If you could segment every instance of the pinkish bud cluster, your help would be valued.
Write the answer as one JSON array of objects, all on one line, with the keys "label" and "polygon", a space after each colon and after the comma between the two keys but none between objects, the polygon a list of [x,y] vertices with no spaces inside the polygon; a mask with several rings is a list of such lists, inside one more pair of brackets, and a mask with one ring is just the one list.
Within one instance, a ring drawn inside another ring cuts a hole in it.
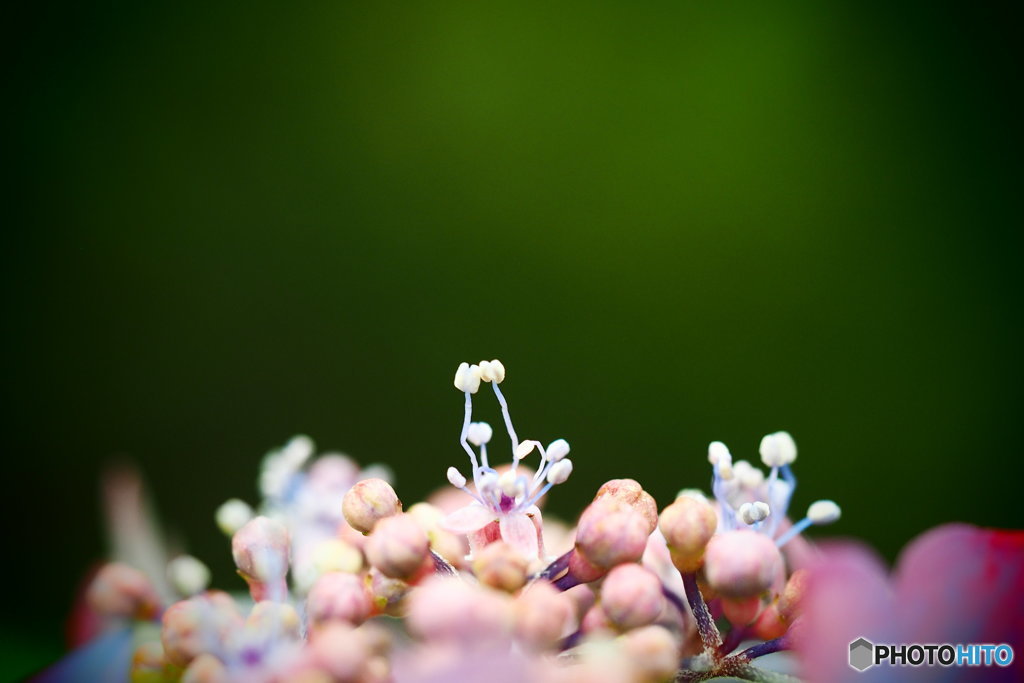
[{"label": "pinkish bud cluster", "polygon": [[[362,470],[348,457],[333,453],[314,459],[312,440],[298,436],[266,457],[260,474],[261,504],[252,506],[234,498],[217,510],[217,525],[231,534],[231,553],[251,599],[205,590],[210,573],[198,559],[180,555],[165,573],[183,599],[165,608],[151,576],[116,562],[100,570],[87,593],[91,610],[106,617],[142,621],[159,619],[161,636],[140,643],[125,668],[135,680],[178,679],[194,683],[306,681],[479,680],[500,669],[514,679],[541,682],[703,680],[722,675],[756,678],[750,662],[761,650],[733,653],[743,639],[761,638],[764,653],[787,647],[790,625],[799,626],[807,579],[790,554],[802,529],[839,518],[837,504],[818,500],[803,521],[791,522],[784,514],[796,483],[789,468],[796,456],[795,442],[782,431],[762,441],[762,460],[772,469],[767,476],[745,461],[734,462],[726,446],[716,441],[708,450],[714,470],[714,500],[690,490],[662,509],[637,480],[623,478],[604,482],[573,526],[540,514],[546,495],[572,473],[568,441],[518,440],[502,390],[506,368],[497,360],[460,366],[454,381],[466,400],[460,445],[470,458],[472,480],[453,466],[447,472],[451,487],[405,511],[384,470]],[[494,429],[472,419],[472,396],[489,383],[497,397],[510,441],[512,463],[494,469],[488,461]],[[395,618],[382,629],[380,617]]]}]

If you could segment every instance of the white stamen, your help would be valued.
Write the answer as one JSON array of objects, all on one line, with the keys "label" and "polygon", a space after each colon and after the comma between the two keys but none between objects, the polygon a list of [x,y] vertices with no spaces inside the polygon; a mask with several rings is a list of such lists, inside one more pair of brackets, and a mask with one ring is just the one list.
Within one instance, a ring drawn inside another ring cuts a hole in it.
[{"label": "white stamen", "polygon": [[168,579],[173,587],[180,595],[190,597],[204,591],[210,583],[210,571],[204,563],[191,555],[183,555],[175,558],[168,563],[167,570]]},{"label": "white stamen", "polygon": [[731,461],[731,455],[726,445],[720,441],[714,441],[709,444],[708,451],[708,459],[711,464],[716,464],[724,458]]},{"label": "white stamen", "polygon": [[447,477],[449,482],[455,487],[460,489],[466,487],[467,479],[454,467],[449,467],[447,471]]},{"label": "white stamen", "polygon": [[253,509],[246,503],[239,499],[229,499],[218,508],[215,514],[216,522],[218,526],[227,536],[231,536],[254,517]]},{"label": "white stamen", "polygon": [[467,392],[474,395],[478,390],[480,385],[480,368],[476,365],[470,365],[464,362],[460,364],[455,375],[454,386],[460,391]]},{"label": "white stamen", "polygon": [[810,505],[807,512],[807,517],[813,524],[818,525],[830,524],[838,520],[841,515],[841,509],[834,501],[828,500],[819,500]]},{"label": "white stamen", "polygon": [[467,433],[467,440],[474,445],[478,447],[489,442],[493,436],[493,431],[489,424],[485,422],[474,422],[469,425]]},{"label": "white stamen", "polygon": [[573,467],[571,459],[562,459],[552,465],[547,474],[547,479],[548,483],[557,485],[566,481],[571,473]]},{"label": "white stamen", "polygon": [[558,462],[570,452],[570,447],[567,441],[564,439],[559,438],[549,444],[546,453],[546,458],[552,462]]},{"label": "white stamen", "polygon": [[523,486],[521,481],[515,471],[509,470],[502,474],[498,480],[498,485],[504,494],[511,498],[515,498],[523,493]]},{"label": "white stamen", "polygon": [[514,454],[517,461],[522,459],[531,453],[539,443],[534,440],[528,440],[519,444]]},{"label": "white stamen", "polygon": [[779,467],[790,464],[795,461],[797,454],[796,444],[790,434],[784,430],[763,436],[760,444],[759,451],[762,461],[767,467]]},{"label": "white stamen", "polygon": [[498,359],[492,359],[490,362],[490,372],[492,376],[491,381],[496,384],[500,384],[505,379],[506,371],[504,366]]},{"label": "white stamen", "polygon": [[748,525],[752,525],[765,519],[770,515],[770,508],[766,503],[759,501],[751,503],[745,503],[739,508],[738,515],[741,520]]},{"label": "white stamen", "polygon": [[486,472],[480,476],[478,484],[477,484],[480,491],[484,496],[490,496],[498,490],[499,482],[499,476],[491,472]]}]

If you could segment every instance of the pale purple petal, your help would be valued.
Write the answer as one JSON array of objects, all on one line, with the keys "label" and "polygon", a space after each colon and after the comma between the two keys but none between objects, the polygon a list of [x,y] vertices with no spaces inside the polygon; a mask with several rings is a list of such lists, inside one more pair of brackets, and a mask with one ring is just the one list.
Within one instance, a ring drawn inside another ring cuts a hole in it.
[{"label": "pale purple petal", "polygon": [[476,503],[473,503],[454,511],[442,520],[441,526],[452,533],[461,534],[468,534],[479,530],[495,519],[496,515],[490,510]]},{"label": "pale purple petal", "polygon": [[531,519],[525,513],[514,513],[500,517],[500,531],[503,540],[518,551],[525,557],[532,560],[537,558],[539,550],[538,532]]}]

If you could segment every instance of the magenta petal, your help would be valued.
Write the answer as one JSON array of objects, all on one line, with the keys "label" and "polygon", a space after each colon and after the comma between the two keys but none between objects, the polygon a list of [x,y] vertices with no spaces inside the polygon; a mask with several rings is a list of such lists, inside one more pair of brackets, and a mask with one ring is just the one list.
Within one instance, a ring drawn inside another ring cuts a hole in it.
[{"label": "magenta petal", "polygon": [[476,503],[472,503],[453,512],[442,520],[441,526],[452,533],[461,534],[468,534],[479,530],[495,519],[496,515],[490,510]]},{"label": "magenta petal", "polygon": [[901,556],[895,576],[897,603],[901,635],[919,642],[987,642],[1011,644],[1018,653],[1024,651],[1024,533],[983,529],[964,524],[947,524],[928,531],[910,543]]},{"label": "magenta petal", "polygon": [[529,517],[521,512],[500,517],[500,531],[503,540],[518,551],[525,557],[532,560],[537,558],[539,550],[538,531]]},{"label": "magenta petal", "polygon": [[846,662],[850,642],[862,636],[874,642],[889,642],[888,623],[892,613],[892,599],[886,569],[874,554],[862,547],[851,544],[823,546],[821,557],[809,569],[809,578],[796,645],[802,664],[801,677],[811,681],[827,681],[835,683],[848,680],[874,680],[873,675],[866,676],[851,669]]}]

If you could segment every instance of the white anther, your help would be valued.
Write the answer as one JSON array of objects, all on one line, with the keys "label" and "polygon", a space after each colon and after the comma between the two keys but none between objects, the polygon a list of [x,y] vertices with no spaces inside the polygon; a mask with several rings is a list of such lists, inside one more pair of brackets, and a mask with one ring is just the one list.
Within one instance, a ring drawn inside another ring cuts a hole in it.
[{"label": "white anther", "polygon": [[759,451],[762,461],[767,467],[779,467],[790,464],[795,461],[797,454],[796,444],[790,434],[784,430],[763,436],[760,444]]},{"label": "white anther", "polygon": [[467,479],[454,467],[449,467],[447,471],[447,477],[449,482],[456,488],[462,488],[467,484]]},{"label": "white anther", "polygon": [[295,469],[301,467],[310,456],[314,453],[315,445],[312,439],[305,435],[296,435],[286,443],[280,452],[282,461],[287,463]]},{"label": "white anther", "polygon": [[499,477],[498,486],[504,494],[511,498],[515,498],[523,492],[523,484],[516,472],[512,470],[508,470]]},{"label": "white anther", "polygon": [[478,485],[481,493],[485,495],[490,495],[498,489],[499,483],[499,476],[492,472],[487,472],[480,476]]},{"label": "white anther", "polygon": [[745,503],[740,506],[738,513],[741,520],[747,525],[751,525],[766,519],[770,514],[770,508],[766,503],[758,501],[751,503]]},{"label": "white anther", "polygon": [[479,364],[481,380],[485,382],[491,382],[494,378],[492,367],[492,365],[489,361],[483,360]]},{"label": "white anther", "polygon": [[530,439],[519,444],[515,451],[515,457],[517,460],[522,459],[531,453],[538,444],[538,442]]},{"label": "white anther", "polygon": [[714,441],[709,444],[708,451],[708,459],[711,464],[716,464],[723,459],[731,460],[731,455],[726,445],[720,441]]},{"label": "white anther", "polygon": [[485,422],[474,422],[469,425],[467,433],[467,438],[469,442],[478,447],[489,442],[491,440],[493,433],[491,426]]},{"label": "white anther", "polygon": [[492,377],[492,381],[496,384],[500,384],[505,379],[506,371],[504,366],[498,359],[492,359],[490,362],[490,370]]},{"label": "white anther", "polygon": [[552,465],[549,470],[546,478],[549,483],[557,485],[566,481],[571,473],[573,468],[571,459],[562,459]]},{"label": "white anther", "polygon": [[552,462],[558,462],[564,458],[570,451],[570,446],[566,440],[559,438],[550,443],[546,451],[546,459]]},{"label": "white anther", "polygon": [[761,486],[764,482],[764,473],[759,469],[751,465],[748,461],[743,460],[734,463],[734,473],[742,487],[749,489],[755,489]]},{"label": "white anther", "polygon": [[691,488],[683,488],[677,494],[676,499],[684,497],[692,498],[699,501],[706,502],[708,501],[707,497],[701,489]]},{"label": "white anther", "polygon": [[248,504],[241,500],[237,499],[229,499],[218,508],[215,514],[216,523],[225,535],[231,536],[249,521],[253,518],[254,514],[253,510]]},{"label": "white anther", "polygon": [[204,563],[191,555],[182,555],[170,561],[167,567],[167,576],[174,589],[182,596],[193,596],[205,590],[210,582],[210,571]]},{"label": "white anther", "polygon": [[455,375],[454,386],[460,391],[474,394],[478,391],[480,384],[480,370],[478,365],[473,365],[463,362],[459,366]]},{"label": "white anther", "polygon": [[828,500],[819,500],[810,505],[807,512],[807,516],[813,524],[818,525],[830,524],[838,520],[841,515],[841,509],[834,501]]}]

